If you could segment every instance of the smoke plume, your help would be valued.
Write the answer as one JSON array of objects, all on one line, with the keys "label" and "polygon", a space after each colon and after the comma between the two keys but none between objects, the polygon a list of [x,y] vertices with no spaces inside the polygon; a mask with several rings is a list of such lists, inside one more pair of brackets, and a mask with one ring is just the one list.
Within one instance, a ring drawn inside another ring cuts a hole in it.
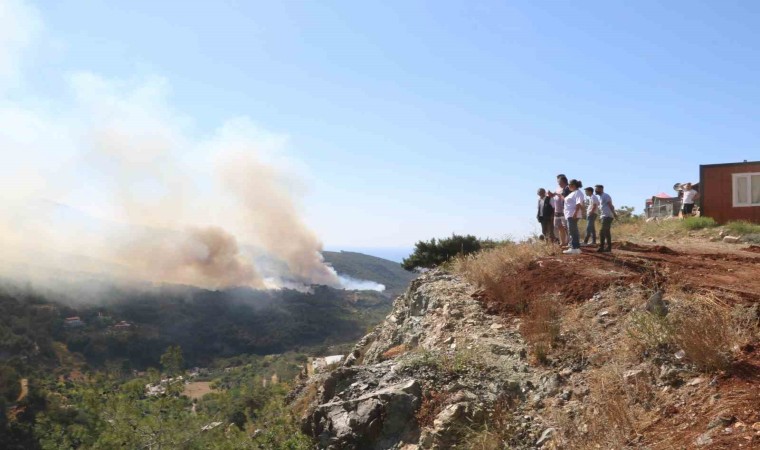
[{"label": "smoke plume", "polygon": [[[0,148],[4,157],[0,170],[0,276],[23,277],[33,273],[38,280],[49,274],[95,274],[116,279],[188,284],[208,288],[247,286],[257,288],[317,284],[341,286],[336,273],[322,261],[320,241],[302,220],[296,200],[300,183],[285,155],[286,137],[263,130],[247,118],[232,118],[211,131],[194,126],[194,121],[173,108],[169,100],[170,84],[161,77],[126,80],[109,79],[89,72],[76,72],[65,77],[67,92],[55,102],[38,102],[28,89],[14,90],[8,81],[10,74],[22,73],[23,50],[31,45],[28,29],[40,30],[38,14],[22,1],[0,0],[0,28],[19,36],[0,35],[0,110]],[[254,256],[272,261],[279,271],[265,280],[254,265]]]}]

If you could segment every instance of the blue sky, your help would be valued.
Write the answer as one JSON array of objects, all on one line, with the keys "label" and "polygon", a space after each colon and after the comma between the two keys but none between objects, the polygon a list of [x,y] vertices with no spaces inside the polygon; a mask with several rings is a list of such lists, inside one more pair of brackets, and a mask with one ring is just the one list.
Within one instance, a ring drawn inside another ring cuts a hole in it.
[{"label": "blue sky", "polygon": [[490,237],[523,236],[535,230],[535,190],[553,186],[557,172],[590,184],[603,183],[617,205],[633,205],[640,212],[645,198],[660,191],[671,192],[674,182],[697,181],[699,164],[759,159],[760,71],[760,2],[643,1],[629,2],[492,1],[282,2],[224,1],[109,1],[60,0],[33,2],[42,24],[39,43],[26,49],[23,76],[6,92],[9,97],[49,105],[66,96],[66,73],[88,71],[110,79],[129,80],[156,76],[167,81],[169,102],[199,136],[211,133],[229,117],[245,116],[268,131],[288,136],[287,153],[304,173],[305,192],[301,200],[304,220],[329,248],[409,247],[417,240],[458,232]]}]

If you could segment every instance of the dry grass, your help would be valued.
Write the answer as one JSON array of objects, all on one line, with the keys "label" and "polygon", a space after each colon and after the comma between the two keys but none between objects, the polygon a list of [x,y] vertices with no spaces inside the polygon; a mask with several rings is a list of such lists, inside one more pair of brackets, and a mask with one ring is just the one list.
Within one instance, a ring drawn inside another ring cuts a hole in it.
[{"label": "dry grass", "polygon": [[733,353],[744,344],[756,338],[758,331],[758,322],[757,307],[732,306],[710,293],[687,295],[678,293],[671,296],[671,313],[663,317],[644,312],[636,312],[630,315],[627,330],[633,344],[644,349],[656,349],[670,346],[684,351],[688,360],[701,370],[711,372],[729,369],[733,359]]},{"label": "dry grass", "polygon": [[483,427],[467,436],[467,448],[471,450],[498,450],[509,448],[509,444],[518,432],[518,423],[515,421],[513,413],[514,409],[514,402],[509,397],[505,396],[498,399],[489,410],[487,419]]},{"label": "dry grass", "polygon": [[542,363],[546,363],[548,354],[550,350],[554,345],[560,333],[560,325],[561,311],[559,303],[559,299],[553,296],[542,296],[529,304],[527,313],[523,319],[520,329],[521,333],[530,346],[537,360]]},{"label": "dry grass", "polygon": [[291,411],[293,412],[294,416],[300,418],[305,416],[317,399],[318,393],[318,388],[317,383],[310,383],[305,386],[303,391],[291,405]]},{"label": "dry grass", "polygon": [[[615,222],[613,226],[613,239],[618,240],[623,240],[635,238],[653,238],[664,239],[664,238],[676,240],[680,238],[688,236],[689,232],[698,231],[700,235],[709,236],[717,235],[718,225],[715,220],[709,217],[689,217],[682,220],[676,217],[647,222],[642,219],[624,223]],[[731,224],[727,225],[731,230]]]},{"label": "dry grass", "polygon": [[419,409],[418,410],[415,415],[417,422],[421,428],[426,427],[432,427],[434,421],[437,416],[443,409],[451,396],[451,394],[447,392],[432,390],[428,390],[424,395]]},{"label": "dry grass", "polygon": [[592,408],[596,415],[596,419],[589,424],[590,440],[598,444],[606,445],[610,448],[623,448],[629,444],[639,431],[642,418],[634,406],[643,391],[643,384],[638,383],[628,384],[623,379],[623,366],[615,364],[611,364],[598,370],[590,376],[589,385],[591,389],[590,402]]},{"label": "dry grass", "polygon": [[680,236],[685,236],[687,232],[684,222],[676,218],[663,219],[651,222],[640,220],[622,224],[614,223],[612,232],[613,234],[613,239],[646,238],[677,238]]},{"label": "dry grass", "polygon": [[672,327],[672,339],[675,346],[683,350],[689,360],[702,370],[708,371],[727,370],[732,363],[734,351],[750,340],[757,331],[757,318],[756,309],[745,308],[740,306],[732,307],[711,294],[702,294],[691,297],[690,301],[677,302],[673,312]]},{"label": "dry grass", "polygon": [[737,235],[760,234],[760,225],[756,224],[746,221],[731,221],[726,224],[726,228],[733,234]]},{"label": "dry grass", "polygon": [[408,351],[406,344],[400,344],[389,349],[382,354],[382,359],[385,360],[392,359],[405,353]]},{"label": "dry grass", "polygon": [[500,301],[508,305],[512,304],[515,311],[524,311],[527,306],[524,299],[513,291],[513,286],[505,281],[522,267],[539,258],[557,254],[558,247],[543,243],[523,244],[506,245],[458,258],[452,263],[452,269],[476,286],[483,289]]},{"label": "dry grass", "polygon": [[186,383],[182,394],[186,396],[191,399],[200,399],[205,395],[214,391],[214,390],[211,386],[211,382],[203,381],[194,382]]}]

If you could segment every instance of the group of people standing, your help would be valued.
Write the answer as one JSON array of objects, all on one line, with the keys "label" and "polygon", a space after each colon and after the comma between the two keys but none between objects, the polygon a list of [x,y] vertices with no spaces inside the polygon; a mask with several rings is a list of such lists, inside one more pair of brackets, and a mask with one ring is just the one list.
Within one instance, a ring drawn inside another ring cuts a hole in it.
[{"label": "group of people standing", "polygon": [[583,245],[597,246],[596,222],[597,218],[601,218],[601,229],[599,235],[599,243],[598,252],[611,252],[612,248],[611,237],[611,228],[612,222],[617,216],[610,195],[604,192],[604,185],[598,184],[593,188],[587,187],[584,194],[582,182],[576,179],[568,180],[564,174],[558,174],[557,179],[558,187],[554,192],[543,188],[538,189],[538,209],[537,218],[542,227],[542,238],[547,242],[559,243],[562,247],[569,247],[562,253],[571,255],[581,253],[580,231],[578,225],[579,220],[585,217],[587,221],[586,232]]}]

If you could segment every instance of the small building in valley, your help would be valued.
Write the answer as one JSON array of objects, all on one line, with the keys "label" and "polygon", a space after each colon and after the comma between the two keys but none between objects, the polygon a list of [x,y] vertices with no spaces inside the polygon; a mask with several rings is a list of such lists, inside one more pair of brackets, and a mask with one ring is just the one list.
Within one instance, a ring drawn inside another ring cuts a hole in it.
[{"label": "small building in valley", "polygon": [[73,316],[64,319],[64,327],[71,328],[81,327],[85,325],[84,323],[79,316]]},{"label": "small building in valley", "polygon": [[343,360],[345,355],[331,355],[331,356],[311,358],[308,359],[307,368],[307,374],[311,375],[315,373],[326,369],[331,366],[339,364]]},{"label": "small building in valley", "polygon": [[129,330],[132,328],[132,324],[126,321],[120,321],[120,322],[114,325],[113,328],[114,330],[118,330],[122,331]]},{"label": "small building in valley", "polygon": [[700,205],[701,215],[711,217],[721,224],[735,220],[744,220],[760,224],[760,161],[744,162],[737,163],[713,164],[700,166]]}]

